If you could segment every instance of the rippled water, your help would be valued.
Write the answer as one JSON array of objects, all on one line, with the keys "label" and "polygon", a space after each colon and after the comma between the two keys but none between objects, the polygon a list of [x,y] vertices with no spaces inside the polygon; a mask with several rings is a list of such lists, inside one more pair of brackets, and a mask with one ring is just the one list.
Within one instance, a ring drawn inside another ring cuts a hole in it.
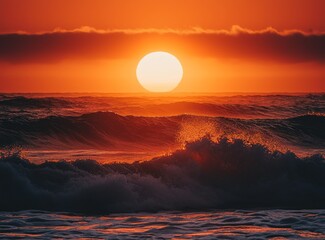
[{"label": "rippled water", "polygon": [[93,238],[100,239],[171,239],[239,239],[243,238],[260,239],[280,239],[284,238],[297,239],[325,239],[325,210],[237,210],[232,211],[190,212],[166,212],[151,214],[142,213],[134,214],[117,214],[105,216],[88,216],[72,215],[64,213],[56,213],[36,211],[4,212],[0,212],[0,237],[10,239],[24,238],[47,239],[59,238],[70,239],[89,239]]}]

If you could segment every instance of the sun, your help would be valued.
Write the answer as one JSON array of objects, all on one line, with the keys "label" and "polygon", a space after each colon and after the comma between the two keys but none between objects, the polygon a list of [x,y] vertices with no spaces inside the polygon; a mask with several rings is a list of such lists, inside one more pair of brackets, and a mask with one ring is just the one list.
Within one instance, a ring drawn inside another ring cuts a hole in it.
[{"label": "sun", "polygon": [[178,85],[182,79],[183,75],[183,69],[181,64],[179,60],[173,55],[167,52],[158,51],[156,52],[152,52],[144,56],[139,62],[136,71],[136,75],[139,82],[145,89],[151,92],[169,92],[175,89]]}]

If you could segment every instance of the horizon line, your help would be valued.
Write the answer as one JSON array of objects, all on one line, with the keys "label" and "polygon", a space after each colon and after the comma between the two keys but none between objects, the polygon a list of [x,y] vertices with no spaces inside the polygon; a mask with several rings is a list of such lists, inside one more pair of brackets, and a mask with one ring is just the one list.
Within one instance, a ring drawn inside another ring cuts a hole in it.
[{"label": "horizon line", "polygon": [[272,91],[268,92],[264,91],[236,91],[204,92],[186,92],[188,91],[180,92],[81,92],[64,91],[60,92],[26,92],[0,91],[0,94],[131,94],[158,95],[167,95],[188,94],[309,94],[325,94],[325,91]]}]

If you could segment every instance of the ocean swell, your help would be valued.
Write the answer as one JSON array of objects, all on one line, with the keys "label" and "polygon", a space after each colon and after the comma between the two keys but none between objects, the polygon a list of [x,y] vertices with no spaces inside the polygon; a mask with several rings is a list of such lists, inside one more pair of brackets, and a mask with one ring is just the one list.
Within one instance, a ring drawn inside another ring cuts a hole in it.
[{"label": "ocean swell", "polygon": [[22,117],[14,117],[0,120],[0,146],[19,146],[38,149],[46,147],[50,149],[76,149],[85,148],[119,150],[127,149],[129,151],[137,149],[147,150],[155,148],[164,149],[177,146],[187,141],[192,141],[208,134],[217,137],[240,138],[252,143],[260,143],[269,147],[274,143],[285,146],[290,145],[319,149],[324,148],[325,136],[325,115],[304,115],[293,118],[279,119],[240,119],[234,118],[182,115],[167,117],[154,117],[124,116],[109,112],[95,112],[78,116],[51,116],[43,118],[33,119]]},{"label": "ocean swell", "polygon": [[169,116],[186,114],[216,117],[229,117],[251,119],[262,119],[271,118],[276,119],[293,117],[303,115],[310,113],[325,113],[325,94],[308,94],[286,95],[235,95],[231,96],[213,95],[194,95],[162,97],[155,97],[127,95],[120,95],[86,96],[75,94],[54,94],[50,95],[38,94],[28,94],[24,95],[10,94],[0,94],[0,118],[6,118],[7,113],[12,116],[13,112],[16,116],[24,116],[28,115],[32,118],[37,118],[49,116],[71,115],[76,116],[93,112],[106,111],[114,112],[121,115],[150,116]]},{"label": "ocean swell", "polygon": [[139,148],[146,146],[152,147],[157,146],[167,146],[175,141],[175,134],[178,130],[178,124],[172,119],[161,117],[152,117],[148,118],[144,117],[125,116],[121,116],[111,112],[97,112],[76,116],[53,116],[37,119],[30,119],[21,117],[17,117],[0,121],[0,145],[4,146],[21,145],[19,146],[38,147],[44,146],[61,149],[85,147],[122,149],[126,143],[128,150],[132,150],[132,144]]},{"label": "ocean swell", "polygon": [[0,211],[7,211],[33,209],[55,211],[63,211],[102,214],[103,213],[173,210],[201,210],[215,208],[254,208],[265,207],[288,208],[325,208],[325,159],[319,155],[301,158],[290,152],[284,153],[271,151],[259,144],[247,144],[240,140],[230,140],[223,138],[216,142],[207,137],[197,141],[189,143],[184,148],[171,154],[143,162],[100,164],[92,160],[78,160],[71,162],[47,162],[37,165],[17,155],[2,156],[0,162]]},{"label": "ocean swell", "polygon": [[58,98],[51,97],[35,98],[30,98],[22,96],[17,96],[13,97],[12,95],[12,97],[8,97],[1,99],[0,97],[0,107],[13,108],[32,109],[36,109],[41,108],[39,109],[46,108],[60,108],[71,107],[72,103],[66,100],[65,100]]}]

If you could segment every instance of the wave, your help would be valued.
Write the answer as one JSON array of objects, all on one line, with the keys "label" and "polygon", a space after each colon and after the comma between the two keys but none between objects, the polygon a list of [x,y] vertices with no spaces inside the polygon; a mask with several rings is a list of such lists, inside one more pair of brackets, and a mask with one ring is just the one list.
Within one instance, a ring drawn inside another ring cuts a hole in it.
[{"label": "wave", "polygon": [[33,209],[55,211],[62,211],[98,214],[128,212],[174,210],[205,210],[213,208],[258,208],[262,207],[281,208],[325,208],[325,159],[319,155],[301,158],[292,153],[273,152],[258,144],[247,144],[240,140],[231,141],[224,138],[216,142],[206,137],[194,142],[188,143],[184,149],[177,151],[170,155],[160,157],[144,162],[100,164],[92,160],[78,160],[70,162],[47,162],[37,165],[17,155],[2,156],[0,160],[0,211],[7,211]]},{"label": "wave", "polygon": [[303,115],[312,112],[317,112],[324,113],[325,109],[324,105],[320,103],[316,105],[313,103],[308,104],[306,103],[299,105],[295,105],[296,103],[287,104],[270,102],[264,101],[263,104],[255,99],[255,102],[238,102],[224,102],[222,103],[206,102],[178,101],[170,103],[148,104],[145,108],[141,107],[136,107],[124,109],[111,109],[115,112],[137,115],[154,116],[159,116],[163,115],[165,116],[187,114],[208,116],[217,117],[215,116],[224,117],[230,117],[250,119],[255,118],[261,119],[270,118],[286,118],[299,115]]},{"label": "wave", "polygon": [[295,142],[298,142],[299,138],[304,144],[318,145],[317,143],[325,141],[325,114],[307,114],[309,115],[300,116],[284,120],[282,125],[278,124],[276,129],[278,133],[285,135],[285,138],[290,139]]},{"label": "wave", "polygon": [[195,115],[244,118],[246,119],[287,118],[310,113],[325,113],[325,94],[292,95],[261,95],[245,96],[241,95],[231,96],[191,96],[163,97],[165,98],[153,97],[116,95],[108,96],[84,96],[64,95],[60,96],[56,95],[44,95],[30,94],[25,96],[15,95],[0,95],[0,115],[12,114],[13,111],[20,116],[27,113],[36,118],[53,115],[80,115],[93,112],[106,111],[110,111],[122,115],[151,116],[169,116],[186,114]]},{"label": "wave", "polygon": [[324,148],[325,132],[325,115],[307,115],[285,119],[242,119],[218,117],[183,115],[167,117],[149,117],[123,116],[110,112],[96,112],[77,116],[53,116],[37,119],[33,119],[21,117],[16,117],[0,120],[0,146],[7,146],[16,145],[33,148],[42,148],[46,147],[50,149],[101,148],[119,150],[127,149],[132,150],[136,149],[165,148],[173,146],[198,139],[206,135],[217,137],[240,138],[252,143],[261,143],[268,146],[276,142],[282,144],[291,144],[297,146]]},{"label": "wave", "polygon": [[51,108],[55,107],[56,108],[61,108],[70,107],[73,105],[69,101],[57,98],[52,97],[40,98],[29,98],[22,96],[18,96],[14,97],[6,97],[0,98],[0,107],[5,107],[26,108],[36,109],[41,108]]},{"label": "wave", "polygon": [[4,146],[13,145],[31,146],[40,147],[46,145],[47,147],[52,146],[56,146],[63,149],[69,147],[85,146],[92,147],[111,147],[120,148],[126,144],[137,143],[138,147],[145,145],[149,147],[158,146],[165,146],[175,141],[175,134],[179,126],[172,118],[166,118],[162,117],[152,118],[128,116],[121,116],[111,112],[98,112],[77,116],[54,116],[38,119],[33,119],[18,117],[10,119],[0,120],[0,144]]}]

